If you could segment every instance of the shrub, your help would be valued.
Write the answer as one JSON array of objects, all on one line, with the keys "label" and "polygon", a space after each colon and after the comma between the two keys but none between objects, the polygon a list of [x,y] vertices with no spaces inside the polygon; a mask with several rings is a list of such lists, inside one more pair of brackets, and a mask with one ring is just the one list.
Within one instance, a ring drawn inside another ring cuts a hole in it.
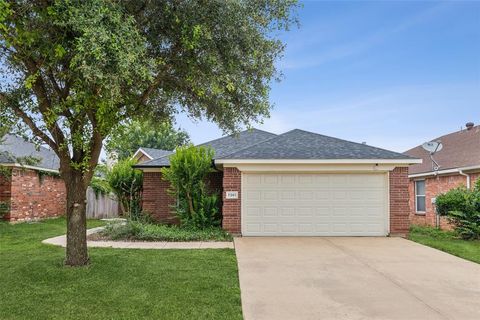
[{"label": "shrub", "polygon": [[199,228],[206,228],[220,225],[221,220],[219,208],[219,199],[217,194],[208,194],[207,188],[205,182],[208,173],[213,172],[212,165],[213,151],[209,148],[189,146],[177,148],[175,153],[170,158],[170,167],[162,169],[163,178],[170,183],[169,193],[178,200],[173,210],[180,220],[182,225]]},{"label": "shrub", "polygon": [[4,218],[2,217],[9,213],[10,209],[10,205],[9,201],[0,201],[0,218]]},{"label": "shrub", "polygon": [[141,196],[143,181],[143,173],[139,170],[131,167],[136,164],[136,160],[130,159],[125,159],[118,162],[107,172],[106,177],[109,184],[112,190],[116,195],[122,207],[122,211],[127,214],[130,219],[138,219],[141,214]]},{"label": "shrub", "polygon": [[469,190],[464,187],[453,189],[436,197],[436,202],[437,212],[443,216],[447,216],[450,221],[454,224],[456,232],[464,239],[480,239],[480,183],[477,183],[473,190]]},{"label": "shrub", "polygon": [[124,239],[129,240],[156,241],[232,241],[232,236],[222,229],[217,227],[209,227],[201,229],[190,227],[170,225],[163,225],[143,223],[131,220],[124,224],[114,223],[108,224],[102,232],[102,235],[114,240]]},{"label": "shrub", "polygon": [[90,183],[90,186],[94,192],[97,198],[100,195],[106,195],[111,193],[109,192],[113,192],[108,181],[102,178],[98,177],[93,177]]}]

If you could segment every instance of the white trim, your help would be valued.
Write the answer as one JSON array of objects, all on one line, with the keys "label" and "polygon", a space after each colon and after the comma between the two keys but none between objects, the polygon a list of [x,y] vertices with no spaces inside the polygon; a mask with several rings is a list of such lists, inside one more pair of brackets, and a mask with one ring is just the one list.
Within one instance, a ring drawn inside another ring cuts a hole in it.
[{"label": "white trim", "polygon": [[385,174],[386,180],[386,203],[387,209],[386,207],[387,215],[387,219],[386,223],[387,225],[386,229],[387,231],[387,235],[390,235],[391,231],[391,220],[390,216],[391,214],[390,207],[391,209],[390,198],[390,176],[391,172],[389,171]]},{"label": "white trim", "polygon": [[430,176],[434,176],[438,175],[456,173],[460,173],[461,171],[480,170],[480,165],[476,165],[476,166],[463,167],[452,169],[448,169],[436,171],[437,172],[433,171],[423,173],[413,174],[408,175],[409,178],[425,177]]},{"label": "white trim", "polygon": [[140,153],[141,152],[151,160],[153,160],[153,157],[151,156],[141,148],[139,148],[132,157],[132,158],[136,158],[138,153]]},{"label": "white trim", "polygon": [[329,173],[370,172],[383,172],[392,171],[395,167],[394,165],[380,164],[379,165],[375,164],[224,164],[223,167],[234,167],[243,172],[284,172],[282,173],[290,172],[294,173],[298,172],[323,173]]},{"label": "white trim", "polygon": [[161,172],[162,167],[152,167],[154,168],[140,167],[138,168],[136,167],[133,168],[140,170],[144,172]]},{"label": "white trim", "polygon": [[392,164],[402,166],[413,164],[418,164],[422,163],[422,159],[219,159],[215,160],[215,164]]},{"label": "white trim", "polygon": [[471,166],[459,168],[460,170],[465,171],[480,169],[480,165],[474,165],[476,166]]},{"label": "white trim", "polygon": [[240,195],[240,212],[241,228],[240,233],[243,237],[244,224],[244,220],[245,220],[243,216],[244,212],[244,189],[244,172],[240,170],[241,176]]},{"label": "white trim", "polygon": [[[426,180],[424,179],[419,179],[414,181],[414,197],[415,213],[419,215],[425,215],[426,213],[427,200],[426,195]],[[424,184],[424,194],[422,195],[418,195],[417,192],[417,183],[419,182],[423,182]],[[418,210],[418,197],[423,197],[425,202],[424,204],[425,208],[425,210],[421,211]]]},{"label": "white trim", "polygon": [[19,163],[0,163],[1,166],[10,167],[16,167],[21,168],[34,170],[41,171],[56,173],[59,173],[59,170],[50,169],[34,166],[27,165],[23,165]]}]

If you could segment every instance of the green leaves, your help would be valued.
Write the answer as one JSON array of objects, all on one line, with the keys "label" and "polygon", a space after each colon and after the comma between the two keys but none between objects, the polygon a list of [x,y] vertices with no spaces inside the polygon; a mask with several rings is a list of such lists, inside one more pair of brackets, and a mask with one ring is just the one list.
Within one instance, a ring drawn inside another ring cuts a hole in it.
[{"label": "green leaves", "polygon": [[63,58],[61,57],[65,56],[66,52],[65,48],[63,48],[63,46],[59,44],[57,44],[54,49],[55,53],[55,57],[58,58]]},{"label": "green leaves", "polygon": [[33,84],[34,84],[37,79],[39,75],[39,73],[37,72],[33,74],[28,76],[25,80],[25,84],[24,84],[26,89],[32,89]]},{"label": "green leaves", "polygon": [[106,178],[112,190],[117,196],[122,206],[123,212],[131,218],[136,218],[140,215],[141,207],[140,209],[141,192],[143,185],[143,172],[132,167],[137,162],[132,159],[126,159],[118,162],[107,172],[107,176]]},{"label": "green leaves", "polygon": [[169,193],[178,200],[175,208],[175,212],[182,224],[199,228],[203,228],[213,226],[218,226],[220,223],[219,202],[218,195],[214,194],[209,194],[205,182],[209,173],[213,172],[212,164],[214,153],[212,149],[203,147],[197,147],[190,145],[177,148],[175,153],[170,156],[170,167],[162,168],[162,175],[163,179],[169,182],[171,186]]},{"label": "green leaves", "polygon": [[480,182],[477,182],[476,187],[472,190],[461,187],[453,189],[436,197],[436,207],[439,214],[447,217],[454,223],[456,232],[464,239],[480,239]]},{"label": "green leaves", "polygon": [[119,126],[110,136],[106,144],[106,148],[108,152],[116,154],[119,159],[124,159],[130,157],[141,147],[152,148],[166,150],[173,150],[177,147],[187,144],[189,141],[189,137],[188,133],[180,129],[175,129],[169,121],[158,123],[147,120],[139,120],[137,121],[130,121]]},{"label": "green leaves", "polygon": [[13,12],[10,7],[10,4],[4,0],[0,0],[0,32],[8,32],[8,27],[6,23],[7,19]]}]

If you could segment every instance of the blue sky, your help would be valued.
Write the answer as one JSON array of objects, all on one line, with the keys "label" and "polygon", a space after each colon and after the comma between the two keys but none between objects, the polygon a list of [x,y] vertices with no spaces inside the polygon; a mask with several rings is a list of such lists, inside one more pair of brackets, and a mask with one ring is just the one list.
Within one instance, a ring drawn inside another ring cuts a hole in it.
[{"label": "blue sky", "polygon": [[[480,1],[451,1],[447,2],[429,1],[303,1],[303,8],[299,10],[300,27],[281,36],[287,46],[284,57],[277,65],[284,75],[283,82],[272,84],[271,101],[274,105],[270,118],[255,127],[276,133],[282,133],[294,128],[298,128],[332,136],[398,151],[404,151],[421,143],[446,133],[458,130],[469,120],[480,124]],[[206,122],[194,123],[181,114],[177,119],[177,124],[189,132],[194,143],[201,143],[218,137],[223,134],[214,124]]]}]

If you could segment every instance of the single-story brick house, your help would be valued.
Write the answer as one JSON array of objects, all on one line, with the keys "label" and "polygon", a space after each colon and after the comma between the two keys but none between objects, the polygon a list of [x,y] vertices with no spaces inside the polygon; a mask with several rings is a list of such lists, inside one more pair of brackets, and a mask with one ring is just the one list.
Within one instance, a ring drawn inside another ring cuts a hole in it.
[{"label": "single-story brick house", "polygon": [[[0,166],[2,169],[0,172],[0,201],[3,209],[0,218],[11,222],[31,220],[64,215],[66,207],[66,193],[64,181],[59,177],[59,160],[55,153],[49,149],[41,147],[37,148],[34,144],[14,135],[6,135],[0,141]],[[21,164],[19,159],[25,157],[34,157],[38,161],[33,165]]]},{"label": "single-story brick house", "polygon": [[444,193],[451,189],[462,185],[472,189],[475,182],[480,176],[480,126],[476,126],[472,123],[467,123],[466,128],[431,140],[441,142],[443,148],[432,156],[439,166],[438,170],[434,170],[432,161],[429,152],[425,151],[421,145],[406,151],[405,154],[413,157],[423,159],[422,163],[412,165],[409,169],[410,216],[411,222],[416,224],[448,227],[448,223],[446,219],[442,218],[437,220],[434,202],[437,195]]},{"label": "single-story brick house", "polygon": [[[296,129],[279,135],[254,129],[201,144],[213,148],[215,152],[214,165],[216,172],[209,178],[211,187],[220,191],[222,195],[223,228],[232,233],[247,236],[368,236],[405,235],[409,228],[408,166],[422,161],[407,155]],[[170,206],[175,201],[167,193],[168,183],[162,179],[160,169],[169,165],[169,154],[137,165],[144,173],[143,208],[161,222],[174,222]]]}]

